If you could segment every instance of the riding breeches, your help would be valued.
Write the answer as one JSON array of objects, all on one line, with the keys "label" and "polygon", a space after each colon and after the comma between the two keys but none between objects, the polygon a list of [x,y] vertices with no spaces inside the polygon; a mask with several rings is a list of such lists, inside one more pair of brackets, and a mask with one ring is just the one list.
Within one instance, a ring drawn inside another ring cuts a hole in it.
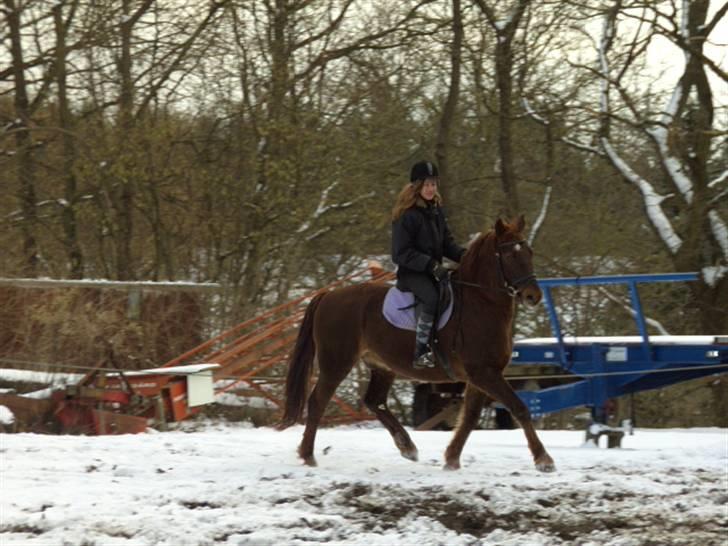
[{"label": "riding breeches", "polygon": [[410,272],[399,271],[397,285],[402,290],[406,290],[410,291],[414,294],[418,304],[422,306],[422,311],[434,316],[436,314],[439,300],[439,290],[436,282],[430,275],[425,273]]}]

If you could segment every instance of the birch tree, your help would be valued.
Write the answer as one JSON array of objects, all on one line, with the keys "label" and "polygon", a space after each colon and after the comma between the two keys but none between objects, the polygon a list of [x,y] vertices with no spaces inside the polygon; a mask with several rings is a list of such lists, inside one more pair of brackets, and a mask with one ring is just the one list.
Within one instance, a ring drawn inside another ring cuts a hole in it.
[{"label": "birch tree", "polygon": [[[592,109],[599,112],[591,133],[588,123],[574,129],[571,140],[582,149],[604,157],[632,188],[642,201],[645,219],[677,271],[700,271],[702,282],[691,284],[703,332],[709,333],[725,331],[728,325],[728,231],[725,220],[728,209],[728,193],[725,189],[726,173],[725,154],[719,150],[725,143],[725,126],[716,126],[716,99],[707,73],[711,72],[723,79],[717,61],[711,59],[706,46],[717,26],[728,10],[725,4],[710,16],[710,1],[697,0],[676,5],[668,2],[651,4],[620,2],[606,6],[599,13],[602,28],[595,42],[596,59],[593,66],[581,66],[596,73],[599,80],[598,97]],[[683,57],[681,73],[673,80],[672,87],[661,99],[645,80],[647,51],[658,35],[670,38]],[[657,109],[651,107],[656,101],[661,103]]]}]

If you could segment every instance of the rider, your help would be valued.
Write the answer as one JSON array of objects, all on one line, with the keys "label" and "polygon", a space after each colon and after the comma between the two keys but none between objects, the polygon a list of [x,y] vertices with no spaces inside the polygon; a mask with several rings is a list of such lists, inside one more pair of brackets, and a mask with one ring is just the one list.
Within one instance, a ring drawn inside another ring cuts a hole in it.
[{"label": "rider", "polygon": [[448,227],[444,211],[441,207],[441,197],[437,190],[440,179],[436,165],[428,161],[421,161],[413,165],[410,176],[410,182],[400,191],[392,213],[392,260],[397,266],[397,285],[400,290],[413,292],[420,308],[416,326],[416,340],[413,366],[417,368],[434,367],[435,363],[429,343],[439,299],[438,283],[447,278],[447,269],[441,264],[444,256],[458,263],[465,249],[455,243]]}]

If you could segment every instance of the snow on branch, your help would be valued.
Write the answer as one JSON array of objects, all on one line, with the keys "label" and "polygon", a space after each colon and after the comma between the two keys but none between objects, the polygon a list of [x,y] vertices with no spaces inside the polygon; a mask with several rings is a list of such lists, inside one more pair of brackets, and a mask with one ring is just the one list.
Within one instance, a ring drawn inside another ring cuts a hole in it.
[{"label": "snow on branch", "polygon": [[728,169],[726,169],[716,178],[708,183],[708,187],[711,188],[715,187],[724,182],[728,181]]},{"label": "snow on branch", "polygon": [[[598,286],[597,290],[610,300],[619,305],[634,318],[637,316],[636,311],[631,306],[602,286]],[[671,335],[662,324],[660,321],[649,317],[644,317],[647,324],[653,326],[659,333],[659,335]]]},{"label": "snow on branch", "polygon": [[549,121],[541,116],[533,110],[528,99],[524,97],[522,101],[524,108],[527,114],[532,118],[543,125],[549,125]]},{"label": "snow on branch", "polygon": [[539,215],[533,224],[532,228],[529,235],[528,240],[529,245],[532,245],[539,230],[546,216],[549,204],[551,192],[552,192],[552,186],[548,186],[544,195]]},{"label": "snow on branch", "polygon": [[320,199],[316,209],[313,213],[296,231],[296,233],[301,233],[309,229],[312,221],[318,218],[331,208],[331,205],[326,204],[330,191],[336,187],[340,182],[335,181],[322,191]]},{"label": "snow on branch", "polygon": [[[681,36],[685,43],[690,43],[690,35],[688,27],[690,0],[682,0],[682,6],[681,13],[680,32]],[[688,48],[682,48],[685,58],[685,63],[687,67],[690,61],[690,52]]]},{"label": "snow on branch", "polygon": [[302,233],[310,228],[312,223],[329,211],[349,208],[363,200],[374,196],[375,192],[370,192],[354,199],[343,203],[339,203],[327,204],[329,192],[337,186],[338,186],[339,182],[335,181],[322,191],[320,199],[316,209],[299,227],[294,233]]},{"label": "snow on branch", "polygon": [[691,180],[685,173],[683,166],[680,160],[673,155],[668,144],[668,129],[675,119],[682,96],[683,92],[680,81],[678,82],[673,92],[666,108],[662,113],[660,121],[657,127],[647,130],[647,133],[657,145],[662,163],[669,175],[688,204],[692,202],[693,194],[693,185]]},{"label": "snow on branch", "polygon": [[[597,155],[602,156],[606,155],[599,148],[570,139],[566,137],[560,137],[559,140],[571,147]],[[537,122],[545,126],[550,124],[549,120],[537,113],[532,107],[528,99],[524,98],[523,97],[522,102],[527,115]]]},{"label": "snow on branch", "polygon": [[726,260],[728,260],[728,228],[716,210],[710,210],[708,213],[713,234],[723,253]]},{"label": "snow on branch", "polygon": [[603,151],[593,146],[576,141],[571,139],[564,138],[559,139],[566,144],[572,147],[595,154],[601,156],[605,155]]},{"label": "snow on branch", "polygon": [[720,265],[721,266],[712,266],[704,267],[701,272],[704,280],[706,284],[714,288],[720,280],[728,273],[728,267]]},{"label": "snow on branch", "polygon": [[[652,184],[634,171],[613,147],[608,137],[608,124],[602,127],[603,133],[600,139],[601,146],[614,167],[619,171],[622,176],[638,188],[641,192],[647,216],[663,242],[672,254],[676,254],[682,245],[682,241],[662,209],[660,204],[667,198],[656,192]],[[614,39],[614,28],[616,13],[614,10],[605,17],[602,36],[598,48],[599,65],[601,73],[600,109],[604,120],[609,119],[610,110],[609,99],[610,80],[609,76],[610,70],[607,53],[611,46]],[[676,92],[668,107],[668,115],[672,109],[673,115],[677,108]]]},{"label": "snow on branch", "polygon": [[676,254],[682,245],[682,241],[675,231],[660,205],[667,198],[656,193],[652,185],[630,168],[614,149],[607,138],[602,137],[601,143],[609,159],[622,175],[639,189],[642,194],[646,212],[651,222],[660,237],[672,254]]}]

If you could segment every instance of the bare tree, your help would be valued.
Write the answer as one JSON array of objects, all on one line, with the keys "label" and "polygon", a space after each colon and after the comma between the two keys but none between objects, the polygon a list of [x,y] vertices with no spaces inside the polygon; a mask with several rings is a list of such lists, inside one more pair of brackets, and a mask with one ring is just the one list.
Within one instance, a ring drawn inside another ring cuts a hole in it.
[{"label": "bare tree", "polygon": [[35,182],[36,164],[33,154],[33,142],[29,128],[35,107],[31,102],[29,84],[26,77],[27,63],[22,36],[23,32],[23,17],[26,13],[26,5],[12,0],[4,0],[2,10],[8,29],[11,57],[11,64],[9,75],[12,75],[14,86],[13,94],[14,116],[11,127],[6,127],[6,131],[11,128],[15,134],[16,158],[15,165],[18,184],[17,197],[21,211],[20,229],[23,242],[23,273],[29,276],[37,275],[38,261],[36,194]]},{"label": "bare tree", "polygon": [[506,198],[506,214],[511,216],[520,211],[521,207],[516,180],[513,156],[512,124],[513,120],[514,53],[513,46],[517,31],[531,0],[516,0],[507,7],[505,13],[499,13],[496,9],[495,2],[489,3],[485,0],[475,0],[496,35],[496,42],[494,55],[496,82],[496,86],[498,90],[498,116],[499,128],[498,141],[500,165],[501,186]]},{"label": "bare tree", "polygon": [[74,122],[68,92],[68,76],[67,72],[68,52],[68,32],[78,7],[78,1],[73,1],[68,7],[68,15],[64,17],[64,3],[57,3],[52,7],[55,33],[55,62],[54,66],[56,78],[58,110],[58,125],[61,130],[62,148],[63,156],[61,166],[62,175],[65,180],[64,197],[60,200],[62,221],[64,236],[64,242],[68,258],[68,268],[71,278],[82,278],[84,272],[83,255],[78,237],[78,226],[76,208],[78,204],[77,180],[74,170],[74,166],[77,153],[74,131]]},{"label": "bare tree", "polygon": [[[213,2],[201,9],[188,4],[159,4],[151,0],[122,0],[119,10],[110,14],[111,20],[120,22],[107,28],[111,41],[108,45],[114,69],[106,76],[116,84],[117,94],[115,104],[117,111],[116,134],[109,153],[113,158],[105,167],[107,175],[101,180],[102,188],[98,202],[105,213],[105,224],[109,229],[113,244],[115,277],[121,280],[135,278],[139,273],[132,246],[135,229],[135,207],[139,205],[137,194],[141,190],[149,196],[148,205],[154,209],[159,203],[157,183],[149,178],[140,160],[142,150],[149,149],[144,143],[150,127],[146,125],[151,107],[160,101],[165,94],[172,95],[182,79],[188,74],[187,66],[192,62],[190,52],[206,30],[215,20],[226,2]],[[156,262],[169,263],[169,254],[165,251],[162,219],[157,210],[147,211],[156,251]],[[167,276],[174,274],[168,264]]]},{"label": "bare tree", "polygon": [[460,91],[462,47],[464,32],[461,4],[460,0],[452,0],[452,43],[450,53],[451,58],[450,79],[447,96],[440,118],[436,143],[436,158],[442,176],[446,183],[440,189],[446,203],[449,202],[449,188],[454,181],[449,161],[452,135],[452,127],[455,120],[457,107]]},{"label": "bare tree", "polygon": [[[594,134],[588,133],[588,124],[573,128],[574,137],[569,140],[578,147],[606,158],[618,173],[640,193],[646,218],[678,271],[702,271],[703,282],[693,287],[703,332],[723,332],[728,326],[728,315],[725,304],[728,299],[728,230],[724,219],[728,194],[720,189],[720,180],[726,180],[725,157],[716,146],[724,137],[714,125],[715,101],[707,73],[715,63],[708,60],[705,45],[718,20],[726,14],[725,6],[718,10],[712,20],[708,20],[709,0],[698,0],[666,12],[660,11],[662,4],[619,2],[599,12],[603,22],[601,34],[596,42],[597,68],[582,66],[599,77],[598,110]],[[658,112],[649,107],[655,99],[647,96],[649,90],[634,85],[634,77],[643,71],[647,47],[656,34],[666,34],[664,24],[666,17],[670,22],[670,28],[680,29],[674,40],[685,54],[683,70]],[[617,23],[626,20],[638,23],[621,27]]]}]

